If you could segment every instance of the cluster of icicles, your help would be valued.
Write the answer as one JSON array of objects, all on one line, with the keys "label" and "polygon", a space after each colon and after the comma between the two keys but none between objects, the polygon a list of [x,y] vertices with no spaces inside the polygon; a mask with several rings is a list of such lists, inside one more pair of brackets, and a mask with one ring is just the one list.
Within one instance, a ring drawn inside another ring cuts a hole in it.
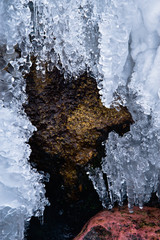
[{"label": "cluster of icicles", "polygon": [[[26,143],[35,129],[31,124],[24,112],[22,105],[26,100],[24,75],[29,71],[32,64],[31,59],[32,55],[36,56],[36,73],[41,75],[43,82],[46,69],[51,71],[55,65],[67,78],[74,77],[86,71],[97,79],[97,83],[101,96],[103,104],[108,107],[113,102],[127,106],[135,122],[131,127],[131,131],[120,137],[115,133],[110,133],[108,140],[104,143],[106,147],[106,156],[102,161],[101,168],[88,170],[89,177],[92,181],[104,206],[112,207],[116,201],[122,206],[124,198],[128,197],[129,208],[132,210],[134,204],[141,206],[150,199],[152,192],[156,192],[159,198],[160,168],[159,154],[160,128],[160,83],[159,79],[160,73],[159,63],[160,59],[160,32],[159,28],[160,20],[160,4],[159,0],[148,1],[144,0],[84,0],[80,1],[76,0],[7,0],[0,0],[0,137],[1,141],[0,152],[0,191],[1,195],[0,204],[0,239],[23,239],[24,223],[34,214],[41,215],[47,202],[44,196],[45,192],[42,182],[43,177],[30,167],[28,160],[30,153],[30,148]],[[106,186],[104,178],[106,176],[108,185]]]}]

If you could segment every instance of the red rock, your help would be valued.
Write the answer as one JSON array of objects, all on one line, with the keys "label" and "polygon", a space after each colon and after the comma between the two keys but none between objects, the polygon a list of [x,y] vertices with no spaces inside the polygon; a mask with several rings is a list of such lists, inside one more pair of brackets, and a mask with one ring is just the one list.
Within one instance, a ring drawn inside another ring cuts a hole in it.
[{"label": "red rock", "polygon": [[134,208],[134,213],[129,213],[127,207],[125,207],[120,209],[116,208],[113,211],[105,210],[99,213],[88,221],[79,234],[74,240],[146,240],[144,239],[153,240],[160,240],[160,209],[157,208],[145,207],[141,210],[137,207]]}]

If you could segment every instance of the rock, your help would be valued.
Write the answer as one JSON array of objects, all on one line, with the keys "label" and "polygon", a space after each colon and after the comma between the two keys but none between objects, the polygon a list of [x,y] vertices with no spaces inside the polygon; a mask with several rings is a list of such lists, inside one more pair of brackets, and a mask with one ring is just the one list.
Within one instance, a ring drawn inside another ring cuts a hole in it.
[{"label": "rock", "polygon": [[[103,106],[101,102],[95,79],[85,74],[76,79],[69,80],[65,80],[63,74],[56,68],[51,72],[46,71],[46,75],[42,77],[36,71],[35,59],[33,58],[33,62],[30,73],[26,77],[26,90],[28,97],[28,103],[25,107],[26,112],[34,126],[37,126],[37,131],[31,139],[30,142],[32,146],[36,144],[36,149],[41,149],[52,156],[63,160],[62,166],[60,168],[60,173],[64,178],[64,183],[70,185],[74,185],[77,180],[77,166],[85,166],[90,161],[97,156],[98,152],[97,149],[107,137],[109,132],[114,129],[121,133],[127,131],[130,125],[133,121],[131,116],[127,109],[121,107],[117,110],[112,108],[108,109]],[[51,173],[52,163],[45,162],[42,169]],[[34,158],[37,165],[39,164]]]},{"label": "rock", "polygon": [[133,214],[129,213],[127,206],[120,209],[116,208],[111,211],[105,210],[99,213],[89,220],[87,224],[85,225],[80,233],[74,240],[110,240],[114,239],[121,240],[142,240],[147,239],[152,240],[150,239],[156,240],[160,239],[160,208],[144,207],[142,211],[136,206]]}]

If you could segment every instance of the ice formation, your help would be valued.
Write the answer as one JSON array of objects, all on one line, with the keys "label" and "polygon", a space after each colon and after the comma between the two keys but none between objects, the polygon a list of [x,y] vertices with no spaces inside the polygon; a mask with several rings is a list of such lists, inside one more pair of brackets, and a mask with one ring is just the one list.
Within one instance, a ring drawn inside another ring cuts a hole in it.
[{"label": "ice formation", "polygon": [[[94,184],[100,199],[104,207],[112,208],[116,201],[121,207],[125,199],[128,198],[128,207],[132,213],[134,205],[138,205],[141,209],[144,203],[149,201],[152,193],[155,192],[160,199],[160,185],[159,181],[160,177],[160,163],[159,159],[160,143],[160,130],[154,126],[153,118],[149,115],[145,114],[139,106],[135,103],[135,101],[133,105],[133,97],[129,96],[132,100],[132,109],[130,106],[130,110],[135,120],[135,124],[131,126],[130,132],[126,133],[121,138],[116,132],[111,132],[108,139],[105,143],[106,151],[106,157],[102,161],[102,168],[94,169],[94,177],[91,178],[91,170],[88,171],[89,176]],[[104,183],[106,178],[107,182],[107,187],[109,192],[109,196],[105,198],[103,197],[104,191],[102,188],[102,182]],[[97,179],[97,172],[101,177],[101,184],[99,183],[100,179],[99,176]]]},{"label": "ice formation", "polygon": [[[123,1],[119,3],[118,1],[105,1],[114,7],[110,10],[112,17],[105,16],[103,21],[103,14],[100,24],[100,31],[102,26],[100,45],[100,49],[99,66],[103,77],[101,93],[102,93],[102,100],[107,107],[117,94],[121,97],[121,103],[127,106],[132,115],[135,122],[131,127],[130,132],[125,134],[121,138],[115,133],[110,133],[109,137],[105,144],[106,148],[106,156],[102,161],[102,169],[94,169],[95,174],[93,179],[89,169],[88,173],[103,205],[110,207],[116,202],[121,206],[127,194],[129,208],[132,213],[134,204],[138,205],[141,209],[144,203],[149,201],[152,193],[156,191],[156,195],[160,198],[160,185],[159,181],[160,177],[160,122],[159,118],[160,112],[160,93],[159,69],[160,51],[160,33],[158,25],[160,24],[160,5],[159,1],[153,1],[152,4],[148,1]],[[107,178],[109,197],[105,199],[102,187],[105,178]],[[105,23],[106,19],[111,22],[111,28],[105,30]],[[120,34],[112,25],[115,21],[120,27]],[[97,177],[97,173],[103,177],[100,185]],[[109,45],[111,39],[115,39],[113,47]],[[124,29],[126,35],[122,36],[122,40],[119,40]],[[109,49],[103,51],[106,45]],[[121,8],[123,3],[126,7]],[[119,25],[122,21],[122,26]],[[122,11],[126,9],[125,13]],[[107,39],[107,45],[105,44]]]},{"label": "ice formation", "polygon": [[102,101],[106,106],[110,106],[110,105],[113,100],[113,93],[115,92],[119,85],[124,85],[126,80],[122,76],[122,72],[127,59],[128,53],[128,44],[130,36],[135,8],[132,0],[127,1],[123,0],[121,1],[104,1],[104,5],[100,19],[99,24],[99,29],[101,36],[99,43],[99,47],[100,51],[98,68],[99,72],[102,76],[103,80],[100,84],[100,93],[102,96]]},{"label": "ice formation", "polygon": [[[22,240],[24,237],[24,225],[33,215],[40,216],[43,214],[44,208],[48,202],[45,196],[45,192],[43,182],[43,176],[30,167],[28,161],[31,151],[27,142],[35,129],[32,125],[24,112],[22,105],[26,99],[25,90],[25,82],[22,75],[22,72],[26,72],[29,68],[30,64],[28,55],[29,49],[29,38],[28,34],[30,30],[30,10],[26,5],[26,1],[1,1],[0,2],[0,240]],[[21,58],[15,51],[16,47],[21,49]]]},{"label": "ice formation", "polygon": [[[160,57],[160,5],[159,0],[150,1],[146,0],[80,0],[31,0],[0,0],[0,137],[1,141],[0,152],[0,191],[1,195],[0,204],[0,239],[23,239],[24,222],[34,214],[42,213],[47,201],[44,196],[43,184],[41,183],[42,177],[31,168],[27,161],[30,154],[30,148],[26,143],[34,130],[23,110],[22,105],[26,99],[25,90],[25,82],[22,75],[30,70],[32,54],[36,56],[36,73],[41,75],[43,82],[47,64],[48,70],[52,70],[55,65],[68,77],[76,76],[86,71],[96,77],[102,100],[105,106],[115,103],[120,103],[127,106],[132,115],[135,122],[131,127],[131,131],[120,138],[116,133],[111,133],[106,143],[106,156],[103,160],[101,168],[88,170],[89,177],[92,181],[104,206],[112,207],[116,201],[121,205],[127,194],[129,206],[132,212],[133,204],[139,204],[140,208],[149,200],[152,192],[156,192],[158,197],[160,196],[160,177],[159,173],[160,165],[159,157],[160,109],[160,83],[159,79],[160,71],[159,65]],[[108,186],[103,178],[107,178]]]}]

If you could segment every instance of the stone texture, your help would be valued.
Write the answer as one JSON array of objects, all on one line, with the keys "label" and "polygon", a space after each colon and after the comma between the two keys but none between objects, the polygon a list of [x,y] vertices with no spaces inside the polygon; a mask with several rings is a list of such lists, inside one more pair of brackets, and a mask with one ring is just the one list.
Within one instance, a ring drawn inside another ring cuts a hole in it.
[{"label": "stone texture", "polygon": [[[103,106],[101,102],[95,79],[92,78],[85,74],[76,79],[65,80],[63,74],[56,68],[51,72],[46,71],[46,75],[43,77],[36,72],[35,59],[33,58],[33,64],[30,72],[26,77],[26,89],[28,96],[28,103],[25,107],[27,113],[33,125],[37,127],[37,131],[34,135],[30,142],[34,144],[36,141],[37,148],[42,149],[47,153],[58,158],[64,159],[63,164],[60,170],[60,174],[64,177],[65,184],[73,185],[77,178],[77,171],[76,166],[83,166],[96,157],[98,153],[97,149],[101,142],[108,138],[108,132],[114,129],[119,132],[123,133],[129,129],[129,125],[133,122],[130,114],[126,108],[113,109],[108,109]],[[47,164],[46,162],[45,170],[47,170]],[[50,162],[48,168],[52,167]]]},{"label": "stone texture", "polygon": [[85,225],[80,233],[74,240],[114,240],[112,239],[119,240],[146,240],[144,239],[152,240],[156,240],[160,239],[160,209],[158,208],[144,207],[143,211],[136,207],[135,206],[134,213],[129,213],[127,206],[120,209],[116,208],[111,211],[105,210],[99,213],[89,220],[87,224]]}]

